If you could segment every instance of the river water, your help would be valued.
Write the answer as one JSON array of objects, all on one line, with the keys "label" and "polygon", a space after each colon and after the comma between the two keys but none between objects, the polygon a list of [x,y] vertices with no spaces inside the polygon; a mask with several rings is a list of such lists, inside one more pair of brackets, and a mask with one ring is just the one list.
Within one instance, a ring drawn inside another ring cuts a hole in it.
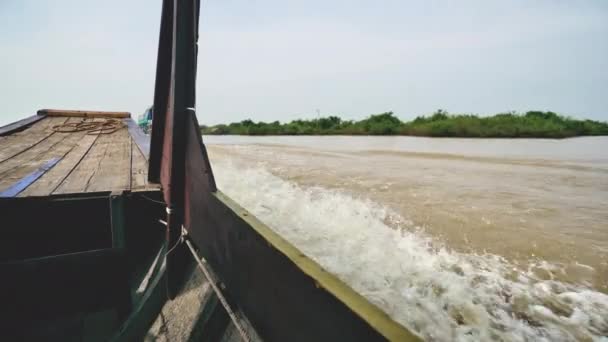
[{"label": "river water", "polygon": [[387,312],[394,319],[428,340],[498,340],[515,341],[538,340],[608,340],[608,136],[558,140],[522,139],[472,139],[393,137],[286,137],[205,136],[218,187],[307,254]]}]

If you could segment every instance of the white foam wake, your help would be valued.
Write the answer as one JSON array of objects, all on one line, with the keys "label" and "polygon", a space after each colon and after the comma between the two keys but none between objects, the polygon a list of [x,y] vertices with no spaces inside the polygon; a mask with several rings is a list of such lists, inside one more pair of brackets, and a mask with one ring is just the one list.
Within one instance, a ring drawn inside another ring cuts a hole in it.
[{"label": "white foam wake", "polygon": [[458,253],[439,246],[405,220],[379,204],[343,193],[322,188],[303,188],[273,175],[262,166],[246,167],[223,160],[212,163],[219,188],[320,264],[388,313],[392,318],[428,340],[453,341],[505,340],[509,341],[608,340],[608,296],[589,288],[536,278],[532,272],[518,270],[499,256]]}]

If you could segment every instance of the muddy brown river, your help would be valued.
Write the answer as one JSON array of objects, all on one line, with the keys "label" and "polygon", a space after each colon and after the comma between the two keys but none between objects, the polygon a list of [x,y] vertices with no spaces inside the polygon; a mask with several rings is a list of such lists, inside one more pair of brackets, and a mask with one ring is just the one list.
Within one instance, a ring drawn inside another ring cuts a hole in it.
[{"label": "muddy brown river", "polygon": [[220,188],[326,268],[335,273],[399,322],[428,340],[496,340],[515,341],[538,340],[608,340],[608,136],[559,140],[523,139],[470,139],[391,137],[268,137],[204,136]]}]

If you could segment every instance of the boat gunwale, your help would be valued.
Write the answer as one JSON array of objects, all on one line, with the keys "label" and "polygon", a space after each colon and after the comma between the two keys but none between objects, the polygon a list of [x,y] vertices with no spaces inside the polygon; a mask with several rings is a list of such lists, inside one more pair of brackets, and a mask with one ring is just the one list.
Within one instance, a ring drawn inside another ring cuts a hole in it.
[{"label": "boat gunwale", "polygon": [[16,121],[10,123],[0,127],[0,136],[9,136],[15,133],[22,131],[35,124],[46,117],[46,115],[35,114]]},{"label": "boat gunwale", "polygon": [[231,210],[273,248],[277,250],[293,263],[296,267],[315,282],[316,286],[325,290],[333,296],[389,341],[422,341],[419,337],[402,325],[393,320],[386,312],[371,302],[331,272],[326,270],[319,264],[313,260],[261,221],[254,215],[218,189],[216,192],[210,192],[213,196]]}]

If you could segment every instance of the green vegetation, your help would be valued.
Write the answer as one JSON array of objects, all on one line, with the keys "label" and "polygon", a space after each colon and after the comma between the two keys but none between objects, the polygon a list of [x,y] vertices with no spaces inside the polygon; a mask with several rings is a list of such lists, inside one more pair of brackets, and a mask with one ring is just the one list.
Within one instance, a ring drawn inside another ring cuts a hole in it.
[{"label": "green vegetation", "polygon": [[209,127],[201,126],[202,134],[231,135],[401,135],[443,137],[489,137],[512,138],[520,137],[539,138],[563,138],[576,136],[599,135],[608,135],[608,123],[589,120],[578,120],[562,116],[552,112],[530,111],[524,114],[510,113],[504,113],[486,117],[481,117],[467,114],[451,115],[441,109],[430,116],[421,116],[409,122],[403,122],[391,112],[372,115],[360,121],[353,121],[343,120],[337,116],[332,116],[309,120],[295,120],[288,123],[282,123],[275,121],[270,123],[247,120],[226,125],[222,124]]}]

